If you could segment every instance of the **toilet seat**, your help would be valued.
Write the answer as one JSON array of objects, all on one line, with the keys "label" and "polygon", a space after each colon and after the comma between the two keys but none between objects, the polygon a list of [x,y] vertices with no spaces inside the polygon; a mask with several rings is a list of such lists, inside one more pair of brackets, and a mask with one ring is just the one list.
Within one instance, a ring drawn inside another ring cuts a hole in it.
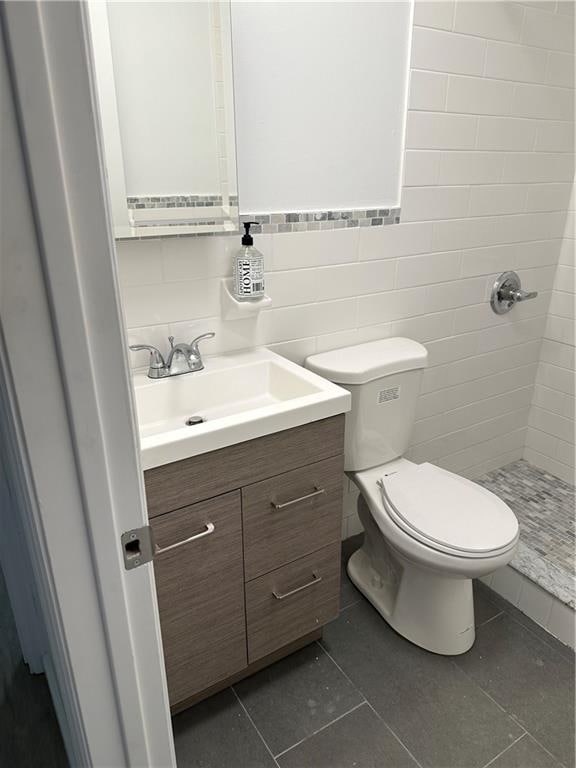
[{"label": "toilet seat", "polygon": [[436,550],[461,557],[476,558],[497,556],[513,548],[518,540],[518,522],[512,510],[494,494],[473,482],[428,463],[412,466],[382,477],[378,482],[382,496],[382,502],[389,517],[409,536]]}]

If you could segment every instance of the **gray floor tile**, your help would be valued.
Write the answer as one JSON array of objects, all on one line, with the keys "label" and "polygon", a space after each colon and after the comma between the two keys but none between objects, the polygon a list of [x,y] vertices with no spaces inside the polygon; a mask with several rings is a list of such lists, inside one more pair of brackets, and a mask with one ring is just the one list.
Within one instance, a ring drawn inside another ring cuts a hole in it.
[{"label": "gray floor tile", "polygon": [[363,701],[363,697],[318,645],[314,643],[239,683],[235,689],[259,731],[274,754],[282,752],[332,721]]},{"label": "gray floor tile", "polygon": [[64,745],[54,710],[49,689],[44,675],[31,675],[27,666],[21,659],[19,665],[12,670],[9,678],[0,678],[0,766],[8,768],[31,768],[37,766],[44,768],[67,768],[68,762]]},{"label": "gray floor tile", "polygon": [[490,768],[561,768],[561,765],[527,734],[517,742],[494,761],[490,764]]},{"label": "gray floor tile", "polygon": [[475,646],[465,655],[456,658],[455,663],[470,676],[492,697],[524,726],[539,742],[562,762],[571,767],[574,763],[574,664],[553,650],[527,629],[505,614],[478,628]]},{"label": "gray floor tile", "polygon": [[0,567],[0,766],[8,768],[29,768],[36,765],[45,768],[66,768],[68,761],[46,678],[43,674],[32,675],[24,662],[2,571]]},{"label": "gray floor tile", "polygon": [[173,727],[178,768],[238,768],[242,766],[253,768],[273,768],[276,764],[231,689],[226,690],[189,709],[173,718]]},{"label": "gray floor tile", "polygon": [[522,731],[475,683],[454,664],[451,657],[443,657],[423,651],[395,633],[367,603],[363,602],[346,610],[325,629],[323,644],[331,655],[422,765],[437,768],[475,768],[484,765],[520,736]]},{"label": "gray floor tile", "polygon": [[474,603],[475,623],[476,627],[492,619],[502,612],[503,608],[491,599],[491,591],[481,582],[476,580],[473,582],[474,594]]},{"label": "gray floor tile", "polygon": [[366,703],[278,758],[279,768],[385,768],[417,768],[417,764]]},{"label": "gray floor tile", "polygon": [[575,655],[574,650],[560,641],[522,612],[498,594],[485,587],[489,593],[489,598],[507,614],[512,619],[523,626],[554,650],[569,660],[574,661]]}]

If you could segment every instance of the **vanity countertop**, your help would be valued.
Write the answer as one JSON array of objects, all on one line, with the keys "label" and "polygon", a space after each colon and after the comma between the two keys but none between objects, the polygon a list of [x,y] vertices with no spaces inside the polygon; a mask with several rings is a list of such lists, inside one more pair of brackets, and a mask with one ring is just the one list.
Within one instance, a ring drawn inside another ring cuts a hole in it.
[{"label": "vanity countertop", "polygon": [[[149,379],[144,371],[137,371],[133,376],[136,399],[143,470],[148,469],[347,412],[350,408],[350,392],[265,348],[204,358],[205,370],[158,380]],[[190,425],[185,422],[192,417],[201,417],[203,421]]]}]

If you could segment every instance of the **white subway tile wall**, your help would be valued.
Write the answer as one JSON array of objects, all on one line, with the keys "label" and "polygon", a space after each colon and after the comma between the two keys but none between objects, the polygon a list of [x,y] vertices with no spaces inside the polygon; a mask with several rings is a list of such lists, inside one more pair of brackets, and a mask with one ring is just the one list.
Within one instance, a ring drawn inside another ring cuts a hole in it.
[{"label": "white subway tile wall", "polygon": [[[207,353],[265,344],[299,363],[313,352],[394,335],[406,335],[428,344],[431,368],[425,373],[410,458],[430,461],[469,476],[481,474],[524,455],[562,477],[573,465],[573,363],[574,208],[565,222],[574,173],[573,74],[573,3],[530,4],[526,2],[416,2],[402,200],[402,224],[383,227],[260,235],[256,243],[266,256],[268,291],[275,304],[258,319],[224,322],[220,317],[218,281],[229,274],[237,237],[179,238],[118,244],[124,309],[130,342],[147,341],[166,349],[169,333],[183,339],[210,329],[217,337],[204,345]],[[487,298],[495,276],[506,269],[518,269],[526,288],[539,290],[539,297],[500,317],[491,312]],[[359,531],[355,493],[347,480],[343,537]],[[147,364],[146,352],[131,356],[135,368]]]},{"label": "white subway tile wall", "polygon": [[572,194],[557,266],[543,338],[532,402],[529,413],[524,458],[568,482],[575,482],[575,340],[576,246],[575,222],[576,194],[573,186]]}]

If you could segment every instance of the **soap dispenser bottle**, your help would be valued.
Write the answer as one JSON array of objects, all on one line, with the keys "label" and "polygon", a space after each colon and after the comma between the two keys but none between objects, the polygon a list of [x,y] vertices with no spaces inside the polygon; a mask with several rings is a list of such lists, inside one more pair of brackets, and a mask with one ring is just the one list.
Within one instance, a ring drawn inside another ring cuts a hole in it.
[{"label": "soap dispenser bottle", "polygon": [[264,255],[253,246],[253,239],[249,228],[259,222],[246,222],[242,224],[246,230],[242,238],[242,246],[235,256],[233,269],[234,297],[239,301],[249,301],[263,298],[265,294],[264,285]]}]

